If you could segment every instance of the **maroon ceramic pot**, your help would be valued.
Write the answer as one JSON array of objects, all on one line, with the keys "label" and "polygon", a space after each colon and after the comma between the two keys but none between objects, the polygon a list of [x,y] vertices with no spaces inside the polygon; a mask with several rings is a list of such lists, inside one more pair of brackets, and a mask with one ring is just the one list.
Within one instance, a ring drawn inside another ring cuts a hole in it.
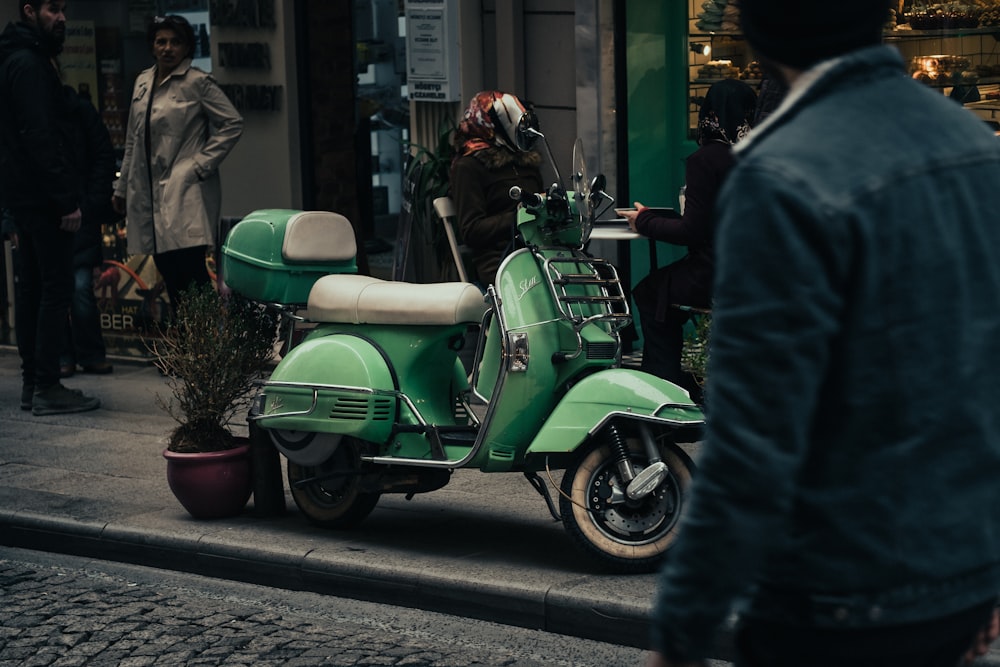
[{"label": "maroon ceramic pot", "polygon": [[239,514],[248,502],[252,489],[252,481],[249,456],[249,444],[243,444],[232,449],[217,452],[197,453],[180,453],[164,450],[163,455],[167,462],[167,480],[170,488],[181,504],[192,517],[200,519],[221,518]]}]

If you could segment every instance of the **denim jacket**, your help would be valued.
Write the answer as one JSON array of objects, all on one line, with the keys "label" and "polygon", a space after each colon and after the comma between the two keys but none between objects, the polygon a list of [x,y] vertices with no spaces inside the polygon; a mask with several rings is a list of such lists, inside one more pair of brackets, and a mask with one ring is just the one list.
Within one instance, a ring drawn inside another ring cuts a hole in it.
[{"label": "denim jacket", "polygon": [[689,511],[661,577],[653,637],[654,647],[676,660],[709,656],[714,634],[737,598],[747,597],[746,614],[792,624],[846,628],[903,624],[937,618],[994,598],[1000,587],[1000,171],[1000,139],[963,107],[906,76],[900,55],[889,46],[873,46],[818,65],[801,76],[780,109],[736,148],[737,162],[719,197],[713,330],[707,389],[708,426]]}]

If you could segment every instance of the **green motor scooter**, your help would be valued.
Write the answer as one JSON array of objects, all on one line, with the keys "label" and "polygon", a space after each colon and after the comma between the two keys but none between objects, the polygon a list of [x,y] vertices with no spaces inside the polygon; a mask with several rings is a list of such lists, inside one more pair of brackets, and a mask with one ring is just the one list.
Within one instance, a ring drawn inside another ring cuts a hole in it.
[{"label": "green motor scooter", "polygon": [[[224,270],[230,287],[311,323],[308,335],[282,358],[256,398],[250,419],[267,432],[285,458],[292,496],[310,521],[326,527],[350,527],[368,516],[384,493],[417,494],[443,488],[457,469],[472,468],[487,473],[523,473],[576,543],[608,571],[652,572],[676,537],[695,465],[678,443],[696,441],[704,416],[683,389],[652,375],[621,367],[620,330],[632,320],[615,266],[583,252],[595,220],[594,205],[606,199],[603,176],[587,184],[579,141],[575,153],[572,191],[557,183],[544,193],[511,192],[520,202],[516,229],[524,247],[506,257],[486,294],[470,283],[410,284],[353,274],[353,232],[333,224],[336,214],[261,211],[273,240],[267,250],[237,224],[224,246]],[[296,235],[298,215],[318,215],[312,228],[336,258],[326,263],[316,242]],[[468,331],[479,328],[471,374],[458,354]],[[556,505],[544,479],[554,481],[553,471],[563,471]],[[526,118],[518,134],[525,141],[541,136]],[[286,289],[291,281],[300,281],[297,291]],[[284,247],[300,250],[286,256]]]}]

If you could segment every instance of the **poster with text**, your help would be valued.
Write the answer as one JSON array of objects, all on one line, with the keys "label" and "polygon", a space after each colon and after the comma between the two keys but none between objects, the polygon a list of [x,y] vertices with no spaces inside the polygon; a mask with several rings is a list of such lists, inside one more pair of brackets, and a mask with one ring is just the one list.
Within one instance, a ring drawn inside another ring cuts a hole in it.
[{"label": "poster with text", "polygon": [[94,21],[66,21],[66,37],[62,54],[59,59],[64,83],[73,88],[97,107],[98,79]]}]

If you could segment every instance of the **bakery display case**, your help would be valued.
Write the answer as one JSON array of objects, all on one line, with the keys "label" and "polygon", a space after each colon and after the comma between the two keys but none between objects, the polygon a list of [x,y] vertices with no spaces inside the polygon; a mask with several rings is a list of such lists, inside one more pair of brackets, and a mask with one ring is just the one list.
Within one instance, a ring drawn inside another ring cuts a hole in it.
[{"label": "bakery display case", "polygon": [[[975,104],[997,108],[1000,103],[1000,0],[968,0],[964,2],[930,3],[913,0],[899,0],[890,11],[886,22],[885,41],[897,47],[908,64],[910,76],[976,110]],[[688,95],[689,137],[697,124],[697,112],[709,86],[721,78],[740,78],[755,86],[760,84],[761,70],[739,29],[739,0],[688,0]]]},{"label": "bakery display case", "polygon": [[759,85],[762,73],[739,29],[739,3],[732,0],[688,0],[688,38],[689,44],[688,69],[688,138],[694,139],[698,112],[707,90],[713,83],[726,78],[742,79],[755,88]]}]

